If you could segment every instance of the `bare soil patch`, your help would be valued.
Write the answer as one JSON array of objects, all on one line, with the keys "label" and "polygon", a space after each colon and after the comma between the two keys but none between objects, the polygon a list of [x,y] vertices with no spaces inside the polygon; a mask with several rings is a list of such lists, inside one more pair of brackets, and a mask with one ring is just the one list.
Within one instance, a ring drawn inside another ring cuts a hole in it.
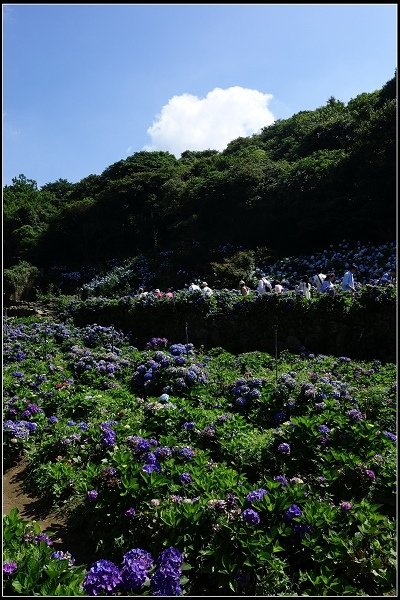
[{"label": "bare soil patch", "polygon": [[76,531],[71,530],[66,517],[59,513],[54,512],[50,504],[39,497],[35,497],[30,493],[26,491],[24,483],[27,475],[27,470],[28,464],[26,459],[22,458],[20,462],[6,470],[3,475],[3,515],[8,514],[13,508],[17,508],[21,517],[27,521],[35,521],[39,523],[42,531],[48,533],[53,533],[53,546],[55,550],[69,551],[76,560],[76,564],[87,564],[91,562],[86,549],[82,536],[79,536]]}]

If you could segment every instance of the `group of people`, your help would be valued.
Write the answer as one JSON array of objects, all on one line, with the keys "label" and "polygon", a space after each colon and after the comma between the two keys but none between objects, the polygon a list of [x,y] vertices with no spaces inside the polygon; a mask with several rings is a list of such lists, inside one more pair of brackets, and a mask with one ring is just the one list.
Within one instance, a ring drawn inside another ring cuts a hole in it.
[{"label": "group of people", "polygon": [[[300,295],[304,295],[307,299],[311,299],[311,294],[313,289],[320,293],[325,293],[336,294],[339,289],[335,285],[336,276],[332,271],[326,274],[318,273],[311,277],[306,276],[302,277],[298,285],[294,285],[294,291]],[[292,288],[287,281],[270,280],[264,273],[260,273],[258,281],[256,291],[259,296],[268,293],[280,294]],[[341,283],[341,290],[352,294],[356,293],[357,288],[355,280],[355,276],[358,271],[357,265],[352,264],[348,270],[344,273]],[[136,296],[140,298],[144,297],[150,294],[158,298],[174,298],[174,293],[171,288],[166,292],[162,292],[157,288],[148,293],[144,288],[139,288]],[[192,282],[188,287],[188,291],[193,292],[199,292],[208,298],[214,293],[206,281],[199,283]],[[382,274],[380,281],[381,285],[394,284],[396,281],[396,273],[395,269],[391,269]],[[239,291],[242,296],[246,296],[251,293],[251,289],[244,280],[239,280]]]},{"label": "group of people", "polygon": [[[336,294],[338,289],[335,285],[336,276],[332,271],[326,274],[318,273],[310,278],[307,276],[302,277],[300,283],[294,287],[295,291],[309,299],[311,298],[311,292],[313,288],[320,293],[325,293]],[[257,293],[261,295],[268,292],[281,293],[286,290],[284,281],[280,282],[278,281],[272,282],[263,274],[261,274],[257,284]],[[358,271],[357,265],[353,264],[345,272],[341,281],[341,290],[355,295],[357,289],[355,278]],[[396,280],[396,273],[395,269],[391,269],[383,273],[379,283],[382,285],[395,284]],[[239,281],[239,289],[243,295],[247,295],[250,291],[243,281]]]},{"label": "group of people", "polygon": [[174,294],[171,288],[166,292],[159,291],[161,290],[157,288],[156,288],[149,292],[145,291],[143,287],[140,287],[137,292],[136,297],[141,298],[143,298],[150,295],[151,296],[158,298],[173,298]]},{"label": "group of people", "polygon": [[187,289],[191,292],[201,291],[204,296],[209,297],[213,294],[213,290],[209,287],[207,282],[202,282],[201,285],[192,282]]}]

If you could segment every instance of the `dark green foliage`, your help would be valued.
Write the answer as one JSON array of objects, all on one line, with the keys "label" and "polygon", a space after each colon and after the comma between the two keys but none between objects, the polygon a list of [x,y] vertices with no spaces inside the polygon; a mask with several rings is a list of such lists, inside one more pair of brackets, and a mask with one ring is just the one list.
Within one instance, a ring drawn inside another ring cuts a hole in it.
[{"label": "dark green foliage", "polygon": [[6,298],[15,301],[20,300],[23,295],[32,288],[39,274],[38,268],[25,261],[21,261],[12,267],[4,270],[4,285]]},{"label": "dark green foliage", "polygon": [[76,324],[98,323],[112,325],[134,331],[137,342],[142,343],[154,336],[162,336],[185,343],[185,328],[188,327],[189,340],[197,345],[205,344],[209,347],[222,346],[230,351],[241,352],[256,350],[275,352],[275,327],[278,327],[278,349],[291,348],[291,340],[297,339],[299,345],[313,352],[364,358],[376,358],[394,361],[396,344],[396,289],[392,287],[382,288],[371,286],[365,286],[356,300],[343,292],[335,296],[321,295],[309,301],[290,292],[281,295],[267,295],[260,297],[254,294],[244,297],[239,296],[233,292],[218,291],[210,299],[184,291],[176,293],[173,299],[148,297],[144,298],[121,297],[117,299],[93,298],[83,301],[73,301],[65,310],[64,316],[72,317]]}]

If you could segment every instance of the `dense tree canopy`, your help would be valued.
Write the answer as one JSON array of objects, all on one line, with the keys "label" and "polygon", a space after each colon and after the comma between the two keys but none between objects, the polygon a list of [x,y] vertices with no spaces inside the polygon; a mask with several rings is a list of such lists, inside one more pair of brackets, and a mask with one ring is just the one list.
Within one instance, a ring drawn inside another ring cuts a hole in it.
[{"label": "dense tree canopy", "polygon": [[394,77],[378,91],[361,94],[346,104],[331,96],[325,105],[313,111],[302,111],[285,120],[278,120],[257,134],[230,142],[224,151],[183,152],[179,160],[168,152],[138,152],[109,166],[99,175],[90,175],[74,185],[63,178],[38,188],[36,182],[20,175],[4,188],[4,255],[7,268],[25,259],[42,268],[57,264],[77,265],[98,264],[110,258],[121,258],[179,248],[189,262],[210,263],[216,248],[227,243],[249,250],[264,246],[276,253],[295,253],[332,244],[343,239],[381,242],[395,239],[396,191],[396,85]]}]

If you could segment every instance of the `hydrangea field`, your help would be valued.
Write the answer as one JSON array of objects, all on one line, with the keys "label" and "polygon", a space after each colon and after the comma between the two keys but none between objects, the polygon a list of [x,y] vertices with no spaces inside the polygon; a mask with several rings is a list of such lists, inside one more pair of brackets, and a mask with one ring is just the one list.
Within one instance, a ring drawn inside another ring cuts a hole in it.
[{"label": "hydrangea field", "polygon": [[257,351],[233,355],[222,348],[206,349],[154,336],[141,348],[136,347],[132,336],[113,327],[94,325],[78,327],[69,322],[12,318],[5,323],[4,339],[3,428],[4,464],[6,469],[23,459],[29,463],[25,485],[68,519],[70,529],[80,536],[89,558],[86,562],[66,551],[55,551],[52,531],[42,532],[37,522],[24,520],[15,509],[3,518],[3,589],[5,595],[214,596],[287,596],[396,595],[396,365],[375,360],[358,362],[345,356],[279,353],[279,358]]}]

